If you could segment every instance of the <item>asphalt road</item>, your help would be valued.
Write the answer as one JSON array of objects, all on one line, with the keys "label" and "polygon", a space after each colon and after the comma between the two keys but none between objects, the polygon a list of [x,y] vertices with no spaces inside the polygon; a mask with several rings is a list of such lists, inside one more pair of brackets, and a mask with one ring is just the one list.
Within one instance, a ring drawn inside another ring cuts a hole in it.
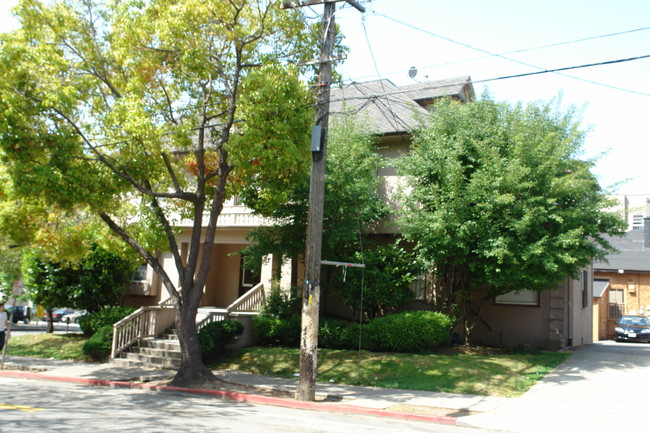
[{"label": "asphalt road", "polygon": [[368,432],[379,433],[412,432],[462,433],[492,432],[488,430],[447,426],[423,422],[295,409],[253,404],[170,392],[156,392],[133,389],[82,386],[66,383],[6,378],[0,378],[0,432],[5,433],[37,431],[150,432],[259,432],[270,433],[293,432],[315,433]]},{"label": "asphalt road", "polygon": [[[11,324],[11,334],[14,335],[42,334],[47,332],[47,325],[45,321],[33,321],[29,324],[25,324],[21,322]],[[54,322],[54,330],[56,334],[75,333],[81,332],[79,325],[75,323],[68,324],[59,322]]]}]

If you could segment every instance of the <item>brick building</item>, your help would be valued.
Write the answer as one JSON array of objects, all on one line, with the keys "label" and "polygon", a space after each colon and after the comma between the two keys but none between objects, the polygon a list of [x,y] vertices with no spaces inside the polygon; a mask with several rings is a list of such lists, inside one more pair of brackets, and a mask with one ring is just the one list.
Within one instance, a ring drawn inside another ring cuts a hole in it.
[{"label": "brick building", "polygon": [[[615,324],[622,315],[650,315],[650,219],[648,209],[645,213],[644,223],[641,229],[628,231],[622,238],[615,237],[610,239],[611,244],[619,251],[608,256],[604,262],[594,262],[594,340],[599,340],[613,338]],[[650,209],[650,201],[646,205]]]}]

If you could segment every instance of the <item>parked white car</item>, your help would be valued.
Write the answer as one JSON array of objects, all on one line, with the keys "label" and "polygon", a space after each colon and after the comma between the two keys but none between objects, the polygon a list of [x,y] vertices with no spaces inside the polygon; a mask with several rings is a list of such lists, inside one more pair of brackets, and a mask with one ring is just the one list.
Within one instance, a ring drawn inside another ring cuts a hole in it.
[{"label": "parked white car", "polygon": [[88,313],[87,312],[86,310],[79,310],[68,314],[63,315],[61,318],[61,322],[66,323],[78,323],[80,317]]}]

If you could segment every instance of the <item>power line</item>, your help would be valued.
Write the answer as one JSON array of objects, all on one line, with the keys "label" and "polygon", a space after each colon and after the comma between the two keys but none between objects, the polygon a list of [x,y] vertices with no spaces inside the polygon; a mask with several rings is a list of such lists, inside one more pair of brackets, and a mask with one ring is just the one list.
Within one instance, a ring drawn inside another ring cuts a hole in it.
[{"label": "power line", "polygon": [[[519,74],[515,74],[485,79],[471,81],[472,84],[476,84],[509,79],[519,78],[550,73],[555,73],[563,71],[615,64],[650,58],[650,54],[633,57],[579,65],[550,69]],[[340,98],[333,99],[329,102],[335,102],[349,100],[385,97],[385,96],[411,92],[411,89],[403,89],[382,94],[370,95],[364,95],[364,97]],[[457,82],[451,82],[443,84],[433,84],[430,86],[423,86],[418,90],[432,90],[456,86],[469,83],[469,81],[459,81]],[[650,96],[650,93],[627,90],[626,91],[645,96]]]},{"label": "power line", "polygon": [[[362,19],[363,28],[366,40],[375,69],[380,80],[380,84],[384,93],[386,93],[384,82],[381,78],[374,55],[370,42],[365,23],[365,15]],[[386,97],[386,103],[388,111],[392,117],[396,124],[392,125],[397,131],[400,124],[405,126],[406,124],[393,110],[390,102],[390,98]],[[390,122],[390,119],[386,119]]]},{"label": "power line", "polygon": [[[492,54],[459,60],[446,62],[425,66],[423,67],[426,69],[459,64],[485,59],[497,56],[501,56],[529,52],[543,49],[550,48],[582,42],[633,33],[643,31],[650,30],[650,27],[639,28],[601,35],[587,37],[573,40],[560,42],[534,47],[515,50],[496,54]],[[401,70],[385,74],[388,75],[407,72],[405,70]]]},{"label": "power line", "polygon": [[[587,79],[561,73],[563,69],[551,70],[508,57],[504,54],[512,54],[510,53],[500,54],[494,53],[484,49],[440,35],[394,18],[388,16],[384,14],[375,14],[402,25],[452,43],[458,45],[477,51],[481,52],[487,55],[480,58],[492,57],[496,57],[525,66],[537,69],[544,73],[552,72],[565,77],[589,83],[631,93],[646,95],[645,93],[639,92],[632,90],[602,83]],[[650,29],[650,27],[645,27],[621,32],[604,35],[585,38],[573,41],[555,44],[550,44],[549,46],[568,44],[577,42],[628,33]],[[534,48],[516,51],[517,52],[543,48]]]}]

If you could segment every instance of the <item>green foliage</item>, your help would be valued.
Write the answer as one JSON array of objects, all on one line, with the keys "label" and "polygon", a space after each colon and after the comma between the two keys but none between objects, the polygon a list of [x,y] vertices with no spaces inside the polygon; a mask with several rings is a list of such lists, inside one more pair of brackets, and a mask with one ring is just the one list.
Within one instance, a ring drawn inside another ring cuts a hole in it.
[{"label": "green foliage", "polygon": [[105,361],[110,355],[112,348],[113,326],[103,326],[96,331],[83,345],[83,353],[91,359],[95,361]]},{"label": "green foliage", "polygon": [[260,344],[270,346],[298,347],[300,345],[301,323],[301,315],[295,315],[285,319],[260,315],[255,317],[253,321],[255,334]]},{"label": "green foliage", "polygon": [[296,294],[295,290],[291,290],[291,292],[282,291],[281,289],[274,287],[266,298],[261,310],[261,315],[283,319],[285,319],[301,313],[300,299]]},{"label": "green foliage", "polygon": [[76,271],[77,281],[69,286],[69,298],[72,306],[79,309],[85,309],[92,313],[108,306],[117,306],[121,300],[126,284],[130,281],[134,268],[132,263],[109,251],[94,244],[88,255],[82,259]]},{"label": "green foliage", "polygon": [[[301,174],[308,170],[310,160],[308,147],[310,140],[309,134],[313,120],[313,111],[305,108],[311,106],[312,96],[297,78],[297,70],[275,65],[265,65],[248,75],[242,82],[243,94],[239,101],[238,113],[248,120],[240,129],[240,133],[232,136],[228,146],[230,156],[235,167],[231,176],[232,193],[236,194],[250,207],[262,210],[274,208],[290,199],[290,192],[297,180],[302,180]],[[277,164],[280,159],[283,163]]]},{"label": "green foliage", "polygon": [[359,308],[363,289],[363,304],[364,312],[371,319],[394,311],[405,303],[413,299],[413,293],[411,289],[411,283],[422,271],[414,255],[401,248],[397,243],[365,249],[363,253],[356,253],[351,260],[358,263],[364,262],[366,267],[363,271],[351,270],[346,273],[345,282],[339,281],[337,289],[340,299],[343,303],[355,309]]},{"label": "green foliage", "polygon": [[293,294],[284,292],[277,288],[273,288],[270,294],[266,299],[259,315],[253,317],[254,333],[261,345],[297,347],[300,343],[301,322],[300,299]]},{"label": "green foliage", "polygon": [[200,330],[198,335],[202,358],[203,362],[213,362],[225,349],[225,347],[235,342],[237,337],[243,334],[244,326],[242,323],[235,320],[222,320],[224,321],[212,322],[206,325]]},{"label": "green foliage", "polygon": [[[316,56],[316,38],[300,15],[281,10],[278,0],[141,1],[19,0],[14,10],[22,27],[0,35],[0,161],[15,190],[15,197],[42,201],[46,208],[85,209],[96,215],[150,265],[157,266],[157,251],[178,252],[175,227],[204,228],[209,236],[214,230],[225,199],[241,191],[241,182],[253,182],[262,204],[285,200],[284,192],[293,181],[295,172],[305,170],[308,153],[307,120],[313,111],[302,77],[309,69],[291,66]],[[199,248],[209,248],[209,244],[191,242],[186,261],[177,257],[175,275],[185,275],[178,310],[179,314],[197,310],[210,267],[199,267]],[[172,293],[177,289],[166,269],[155,267],[162,284]],[[192,337],[189,356],[197,357],[200,353]],[[184,377],[198,377],[201,373],[192,371]]]},{"label": "green foliage", "polygon": [[23,280],[28,292],[35,303],[41,305],[47,310],[51,310],[58,307],[64,307],[68,306],[68,298],[67,294],[68,286],[68,282],[72,280],[72,269],[63,267],[59,264],[42,260],[38,251],[28,251],[23,257],[22,272]]},{"label": "green foliage", "polygon": [[[375,152],[376,138],[372,136],[363,123],[348,115],[333,121],[330,126],[328,144],[327,179],[324,206],[324,214],[328,216],[323,222],[323,235],[322,256],[332,260],[343,260],[352,256],[359,248],[359,231],[368,232],[378,224],[388,213],[387,205],[378,195],[380,183],[377,173],[383,164],[381,157]],[[283,191],[285,200],[275,206],[264,207],[258,206],[255,202],[249,203],[256,213],[279,221],[275,225],[257,228],[248,236],[252,244],[244,250],[247,256],[260,263],[266,255],[273,253],[285,257],[296,257],[304,253],[309,197],[310,174],[307,165],[303,170],[296,173],[291,188]]]},{"label": "green foliage", "polygon": [[[358,349],[359,343],[359,334],[361,331],[364,338],[364,331],[365,325],[349,321],[338,320],[326,318],[319,319],[319,330],[318,337],[319,347],[334,349],[346,349],[351,350]],[[368,349],[367,345],[364,344],[363,348]]]},{"label": "green foliage", "polygon": [[554,103],[539,103],[522,106],[495,102],[486,97],[480,101],[464,104],[448,100],[438,102],[434,116],[415,134],[413,151],[401,159],[397,171],[408,179],[409,191],[403,198],[405,204],[399,223],[407,239],[415,244],[416,252],[433,274],[437,298],[448,303],[442,310],[451,311],[451,303],[460,294],[460,301],[472,298],[471,292],[480,291],[492,296],[519,289],[546,290],[554,287],[560,279],[575,275],[579,270],[611,248],[602,235],[619,233],[623,223],[618,216],[603,211],[609,204],[591,170],[592,162],[579,160],[584,135],[573,111],[562,112]]},{"label": "green foliage", "polygon": [[130,279],[133,269],[132,263],[109,251],[95,244],[85,256],[78,263],[60,262],[53,262],[42,258],[39,251],[30,251],[25,254],[23,266],[23,279],[34,301],[47,309],[59,307],[70,307],[87,310],[91,312],[97,311],[105,307],[118,305],[126,285]]},{"label": "green foliage", "polygon": [[449,340],[453,322],[449,317],[440,312],[424,311],[410,311],[377,318],[369,322],[365,328],[366,336],[373,350],[415,353],[430,350]]},{"label": "green foliage", "polygon": [[102,328],[107,326],[111,326],[135,311],[136,309],[132,307],[111,307],[92,313],[81,316],[79,320],[79,324],[82,331],[85,335],[93,335]]}]

